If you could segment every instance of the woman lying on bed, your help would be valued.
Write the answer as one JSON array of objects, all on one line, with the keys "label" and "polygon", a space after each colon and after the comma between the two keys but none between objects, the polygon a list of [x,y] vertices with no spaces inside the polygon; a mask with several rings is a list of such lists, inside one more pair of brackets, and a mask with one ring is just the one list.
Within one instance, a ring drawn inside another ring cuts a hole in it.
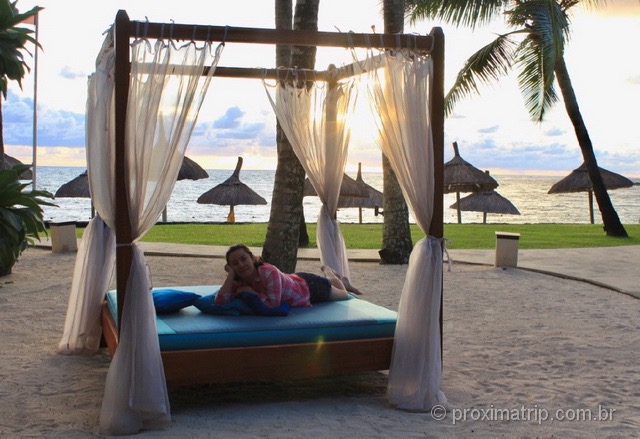
[{"label": "woman lying on bed", "polygon": [[243,244],[237,244],[230,247],[227,252],[225,269],[227,276],[215,298],[215,303],[221,305],[231,302],[237,294],[246,292],[258,295],[266,307],[276,308],[285,303],[293,307],[307,307],[315,303],[326,301],[345,300],[349,298],[349,293],[362,294],[347,282],[347,286],[337,274],[328,267],[322,267],[327,278],[311,273],[301,273],[287,274],[282,272],[276,267],[253,255],[249,248]]}]

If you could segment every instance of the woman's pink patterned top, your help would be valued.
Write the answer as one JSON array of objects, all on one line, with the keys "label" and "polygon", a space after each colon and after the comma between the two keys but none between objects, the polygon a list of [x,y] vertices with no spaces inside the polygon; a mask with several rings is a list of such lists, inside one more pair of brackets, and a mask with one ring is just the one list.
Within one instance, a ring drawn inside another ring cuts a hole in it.
[{"label": "woman's pink patterned top", "polygon": [[[253,290],[257,292],[266,306],[273,307],[277,307],[282,303],[286,303],[293,307],[306,307],[311,306],[310,301],[310,294],[308,284],[300,277],[294,274],[289,274],[283,273],[276,267],[268,263],[264,263],[257,268],[257,274],[250,285]],[[223,304],[231,302],[240,284],[234,283],[230,292],[224,293],[218,292],[215,299],[215,303],[219,304]]]}]

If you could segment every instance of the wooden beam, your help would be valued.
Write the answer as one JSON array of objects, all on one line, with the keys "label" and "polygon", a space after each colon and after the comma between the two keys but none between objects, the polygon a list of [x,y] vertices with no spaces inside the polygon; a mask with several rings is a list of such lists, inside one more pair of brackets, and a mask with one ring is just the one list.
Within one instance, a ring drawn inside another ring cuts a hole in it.
[{"label": "wooden beam", "polygon": [[[259,79],[290,80],[297,76],[300,80],[323,81],[329,80],[329,73],[326,71],[318,71],[307,69],[283,68],[273,69],[275,68],[254,68],[232,67],[217,66],[213,76],[220,77],[254,79]],[[153,71],[151,65],[147,66],[142,64],[138,67],[138,71],[144,73]],[[211,67],[205,67],[202,73],[203,76],[208,76]],[[180,72],[188,72],[188,69],[181,66]],[[353,75],[353,69],[350,74]]]},{"label": "wooden beam", "polygon": [[130,21],[129,28],[129,34],[133,37],[163,38],[176,40],[193,41],[214,41],[236,43],[306,46],[378,48],[408,48],[430,52],[434,46],[434,39],[432,35],[400,34],[396,35],[388,34],[368,34],[348,32],[325,32],[241,27],[167,23],[158,23],[138,21]]}]

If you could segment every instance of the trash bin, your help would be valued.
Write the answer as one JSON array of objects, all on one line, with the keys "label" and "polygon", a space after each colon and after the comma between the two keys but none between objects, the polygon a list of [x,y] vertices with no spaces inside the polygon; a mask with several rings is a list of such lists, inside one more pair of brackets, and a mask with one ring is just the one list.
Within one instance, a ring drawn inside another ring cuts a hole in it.
[{"label": "trash bin", "polygon": [[52,252],[56,253],[69,252],[73,252],[77,251],[76,224],[75,220],[70,222],[50,223],[50,228],[52,248]]},{"label": "trash bin", "polygon": [[520,235],[519,233],[495,232],[496,236],[496,244],[495,267],[517,267],[518,249]]}]

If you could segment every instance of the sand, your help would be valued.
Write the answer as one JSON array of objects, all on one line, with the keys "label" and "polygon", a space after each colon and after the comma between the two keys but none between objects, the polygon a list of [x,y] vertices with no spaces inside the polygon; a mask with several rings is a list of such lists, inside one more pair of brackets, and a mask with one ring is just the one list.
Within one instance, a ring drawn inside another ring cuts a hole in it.
[{"label": "sand", "polygon": [[[444,349],[443,390],[449,399],[450,410],[442,420],[439,413],[410,413],[390,408],[385,399],[386,375],[382,372],[288,383],[203,386],[170,391],[172,422],[170,429],[141,432],[138,437],[189,438],[296,438],[533,437],[635,437],[640,429],[640,300],[586,283],[521,270],[457,264],[444,276]],[[0,278],[1,367],[0,372],[0,437],[99,438],[98,417],[110,358],[105,351],[90,357],[57,355],[56,350],[62,331],[75,256],[32,247],[24,253],[10,276]],[[223,277],[222,260],[172,257],[148,257],[154,286],[220,283]],[[407,266],[383,266],[373,263],[351,263],[352,279],[370,301],[396,310]],[[319,262],[300,262],[298,269],[319,272]]]}]

